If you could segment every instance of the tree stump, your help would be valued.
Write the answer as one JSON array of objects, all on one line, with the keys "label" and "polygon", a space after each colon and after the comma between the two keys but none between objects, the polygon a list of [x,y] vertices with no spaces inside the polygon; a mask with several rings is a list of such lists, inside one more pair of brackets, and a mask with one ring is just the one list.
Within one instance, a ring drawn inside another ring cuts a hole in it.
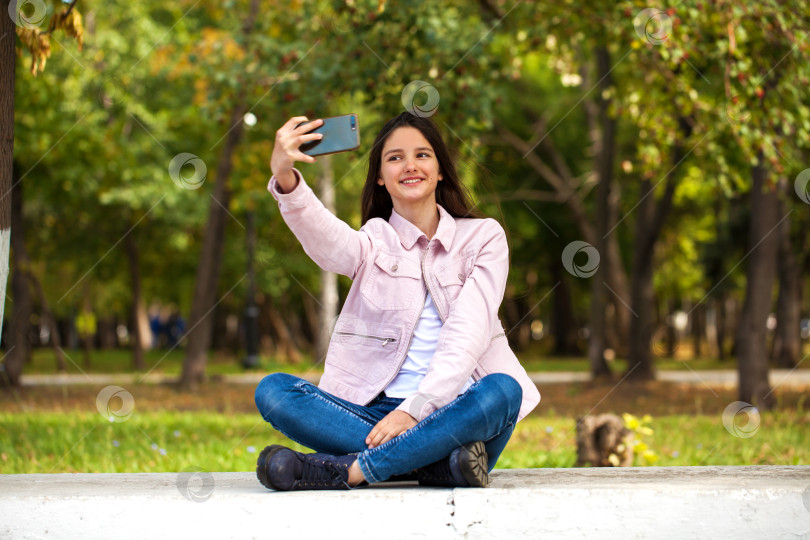
[{"label": "tree stump", "polygon": [[614,414],[603,414],[595,416],[585,416],[578,419],[577,424],[577,458],[576,467],[587,466],[603,467],[620,466],[625,467],[632,466],[634,454],[630,442],[634,436],[633,432],[626,428],[622,419]]}]

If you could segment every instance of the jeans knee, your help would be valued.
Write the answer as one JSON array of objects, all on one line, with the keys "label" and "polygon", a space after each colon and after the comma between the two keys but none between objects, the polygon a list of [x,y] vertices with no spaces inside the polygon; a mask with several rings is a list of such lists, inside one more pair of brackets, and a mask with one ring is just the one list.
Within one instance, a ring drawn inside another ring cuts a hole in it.
[{"label": "jeans knee", "polygon": [[263,378],[256,389],[254,398],[257,408],[265,420],[272,423],[270,416],[276,405],[283,397],[296,383],[300,381],[297,377],[284,373],[273,373]]},{"label": "jeans knee", "polygon": [[[481,383],[487,385],[491,390],[485,393],[501,404],[505,401],[508,405],[507,410],[507,414],[511,420],[513,416],[516,420],[522,401],[522,388],[515,378],[505,373],[492,373],[481,379]],[[493,403],[493,406],[499,406]]]}]

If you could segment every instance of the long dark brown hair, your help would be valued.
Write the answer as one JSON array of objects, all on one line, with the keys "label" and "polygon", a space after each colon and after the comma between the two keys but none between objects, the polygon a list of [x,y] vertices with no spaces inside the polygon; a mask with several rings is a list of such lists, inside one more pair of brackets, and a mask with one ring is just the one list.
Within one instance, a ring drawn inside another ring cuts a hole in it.
[{"label": "long dark brown hair", "polygon": [[376,181],[380,178],[383,147],[388,137],[399,127],[412,127],[418,129],[434,150],[443,180],[437,183],[435,194],[437,203],[443,207],[452,217],[468,217],[481,218],[485,216],[476,209],[469,192],[460,180],[449,150],[445,144],[437,127],[431,118],[418,116],[410,112],[405,111],[387,122],[379,132],[374,142],[369,156],[368,173],[362,193],[362,224],[375,217],[380,217],[387,221],[391,214],[393,207],[392,199],[384,186],[380,186]]}]

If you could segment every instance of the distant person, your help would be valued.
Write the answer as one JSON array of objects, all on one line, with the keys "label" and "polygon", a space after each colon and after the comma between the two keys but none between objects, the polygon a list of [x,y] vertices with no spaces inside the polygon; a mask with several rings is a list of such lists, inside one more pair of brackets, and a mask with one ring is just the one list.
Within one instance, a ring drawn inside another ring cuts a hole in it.
[{"label": "distant person", "polygon": [[164,332],[163,328],[163,324],[160,319],[160,307],[154,303],[149,309],[149,314],[148,312],[150,329],[152,336],[152,349],[155,349],[161,346],[160,342],[161,336]]},{"label": "distant person", "polygon": [[167,344],[170,349],[176,347],[182,338],[185,331],[185,321],[177,310],[173,310],[166,323]]},{"label": "distant person", "polygon": [[477,216],[434,121],[406,112],[388,121],[377,136],[369,155],[368,174],[362,194],[362,226],[358,232],[326,210],[294,166],[294,161],[316,162],[298,149],[301,144],[322,137],[308,132],[322,124],[321,119],[299,127],[306,117],[293,117],[278,130],[270,164],[273,174],[268,189],[279,203],[282,216],[307,253],[321,268],[348,276],[354,280],[332,335],[319,387],[289,374],[277,373],[266,376],[256,390],[255,401],[264,419],[291,439],[318,452],[306,455],[278,445],[267,446],[258,458],[257,475],[263,486],[278,490],[341,489],[393,479],[418,479],[421,485],[484,487],[517,422],[539,403],[540,394],[509,347],[498,313],[507,280],[509,255],[505,233],[497,221]]}]

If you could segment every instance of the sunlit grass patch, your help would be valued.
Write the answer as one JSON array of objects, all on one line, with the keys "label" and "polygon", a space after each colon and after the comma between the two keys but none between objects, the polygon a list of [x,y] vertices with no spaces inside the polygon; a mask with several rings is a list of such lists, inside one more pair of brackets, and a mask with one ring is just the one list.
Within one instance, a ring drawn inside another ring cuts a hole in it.
[{"label": "sunlit grass patch", "polygon": [[[210,471],[254,471],[257,455],[265,445],[276,443],[304,449],[275,431],[257,414],[226,414],[211,412],[136,412],[125,422],[111,422],[97,413],[84,412],[62,413],[0,413],[0,473],[112,472],[175,472],[194,466]],[[653,433],[644,440],[659,457],[656,465],[810,465],[810,414],[799,411],[763,413],[758,430],[749,438],[735,437],[725,428],[720,417],[679,415],[654,418],[650,423]],[[518,424],[496,467],[503,468],[571,467],[576,460],[575,419],[553,416],[531,416]]]}]

